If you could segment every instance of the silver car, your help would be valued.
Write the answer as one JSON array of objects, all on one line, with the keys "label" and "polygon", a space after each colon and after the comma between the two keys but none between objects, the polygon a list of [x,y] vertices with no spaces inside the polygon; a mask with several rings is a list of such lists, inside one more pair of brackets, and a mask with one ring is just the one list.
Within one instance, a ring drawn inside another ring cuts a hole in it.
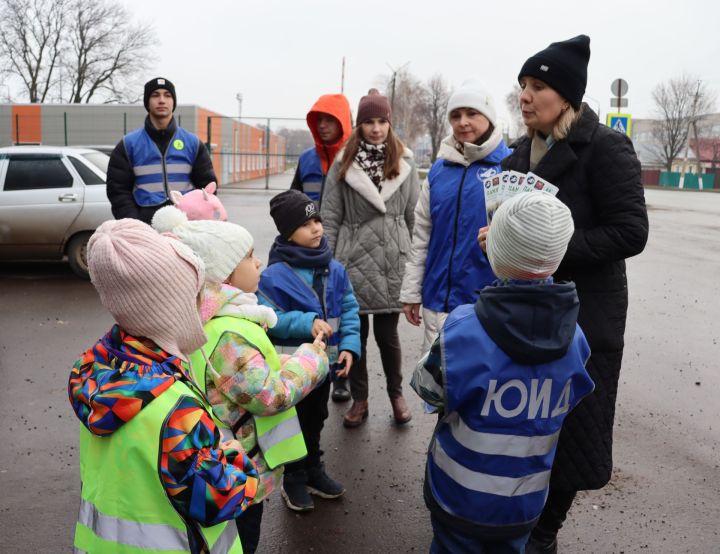
[{"label": "silver car", "polygon": [[84,278],[88,277],[86,254],[87,241],[96,228],[103,222],[113,218],[106,194],[106,175],[109,158],[107,154],[87,148],[36,146],[0,147],[0,260],[39,259],[62,259],[65,255],[74,272]]}]

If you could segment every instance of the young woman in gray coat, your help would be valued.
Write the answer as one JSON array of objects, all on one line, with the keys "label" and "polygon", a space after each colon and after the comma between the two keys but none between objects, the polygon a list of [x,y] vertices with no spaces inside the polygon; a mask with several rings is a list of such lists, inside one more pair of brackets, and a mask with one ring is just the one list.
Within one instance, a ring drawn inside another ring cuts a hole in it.
[{"label": "young woman in gray coat", "polygon": [[402,307],[399,296],[407,256],[410,250],[415,205],[419,194],[419,182],[412,154],[393,133],[391,125],[391,112],[388,100],[374,89],[361,99],[358,107],[357,124],[343,151],[339,153],[328,174],[322,200],[321,214],[326,235],[335,256],[346,268],[360,306],[362,357],[352,368],[349,376],[353,403],[344,418],[344,425],[349,428],[361,425],[368,416],[368,381],[366,348],[369,331],[369,315],[373,313],[373,331],[380,353],[395,421],[400,424],[409,422],[411,415],[402,393],[401,351],[397,327]]},{"label": "young woman in gray coat", "polygon": [[[628,137],[600,124],[597,116],[583,101],[590,53],[588,36],[581,35],[569,40],[555,43],[527,60],[518,75],[521,87],[520,106],[529,135],[518,142],[514,151],[502,164],[502,168],[524,172],[531,171],[559,187],[558,198],[570,208],[576,228],[554,280],[575,281],[580,304],[579,322],[593,351],[586,367],[596,387],[566,419],[560,436],[551,476],[549,495],[543,512],[526,549],[527,554],[551,554],[557,551],[557,535],[578,490],[600,489],[610,480],[612,468],[612,436],[616,397],[621,365],[628,300],[625,259],[643,251],[648,235],[648,221],[640,175],[640,164]],[[486,231],[481,230],[480,241],[484,244]]]}]

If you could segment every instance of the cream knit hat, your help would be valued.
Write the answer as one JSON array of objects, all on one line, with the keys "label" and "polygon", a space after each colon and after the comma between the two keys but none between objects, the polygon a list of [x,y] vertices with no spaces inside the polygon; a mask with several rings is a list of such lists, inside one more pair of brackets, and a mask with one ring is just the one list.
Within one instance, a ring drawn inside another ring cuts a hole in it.
[{"label": "cream knit hat", "polygon": [[490,122],[494,126],[496,126],[496,113],[493,100],[490,94],[484,88],[478,79],[469,79],[464,82],[451,96],[448,102],[447,110],[448,118],[453,110],[459,108],[472,108],[482,113]]},{"label": "cream knit hat", "polygon": [[247,230],[239,225],[223,221],[205,220],[189,221],[185,213],[172,206],[166,206],[157,211],[152,220],[152,227],[162,233],[170,233],[192,249],[203,261],[205,266],[205,277],[207,282],[212,283],[223,282],[228,278],[240,262],[248,253],[253,245],[253,238]]},{"label": "cream knit hat", "polygon": [[204,280],[202,263],[191,250],[177,240],[160,235],[145,223],[133,219],[110,220],[99,226],[88,242],[87,255],[90,276],[103,304],[122,328],[133,336],[149,338],[168,353],[179,356],[192,353],[206,342],[197,304],[197,298]]},{"label": "cream knit hat", "polygon": [[503,202],[495,213],[488,231],[487,242],[487,252],[491,267],[498,278],[525,279],[539,279],[548,277],[556,271],[565,254],[569,242],[574,232],[574,225],[570,211],[563,203],[553,196],[544,192],[530,192],[517,195]]}]

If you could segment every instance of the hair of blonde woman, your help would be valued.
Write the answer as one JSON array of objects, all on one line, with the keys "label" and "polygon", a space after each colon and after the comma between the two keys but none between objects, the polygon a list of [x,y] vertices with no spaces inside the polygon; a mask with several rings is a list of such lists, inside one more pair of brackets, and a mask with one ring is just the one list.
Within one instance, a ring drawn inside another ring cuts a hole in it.
[{"label": "hair of blonde woman", "polygon": [[[567,109],[559,115],[551,132],[553,140],[558,141],[567,138],[571,128],[576,121],[580,119],[584,109],[584,105],[581,105],[579,109],[575,110],[572,106],[568,105]],[[527,135],[531,140],[534,136],[536,130],[527,126]]]}]

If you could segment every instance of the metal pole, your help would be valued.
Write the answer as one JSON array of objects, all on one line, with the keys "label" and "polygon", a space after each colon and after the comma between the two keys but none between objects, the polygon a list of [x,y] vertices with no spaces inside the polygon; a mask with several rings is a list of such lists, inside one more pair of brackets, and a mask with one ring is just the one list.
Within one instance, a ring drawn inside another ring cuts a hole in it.
[{"label": "metal pole", "polygon": [[68,138],[67,117],[67,112],[63,112],[64,120],[64,142],[65,146],[68,146]]},{"label": "metal pole", "polygon": [[341,94],[344,94],[344,90],[345,70],[345,56],[343,56],[342,61],[341,83]]},{"label": "metal pole", "polygon": [[16,144],[20,144],[20,133],[19,118],[19,114],[16,113]]},{"label": "metal pole", "polygon": [[209,152],[211,151],[211,133],[212,129],[211,116],[207,116],[207,139],[206,146]]},{"label": "metal pole", "polygon": [[271,120],[268,118],[266,123],[265,138],[265,149],[266,153],[265,170],[265,190],[269,190],[270,166],[270,124]]},{"label": "metal pole", "polygon": [[123,135],[126,135],[127,133],[127,113],[125,112],[123,112]]}]

